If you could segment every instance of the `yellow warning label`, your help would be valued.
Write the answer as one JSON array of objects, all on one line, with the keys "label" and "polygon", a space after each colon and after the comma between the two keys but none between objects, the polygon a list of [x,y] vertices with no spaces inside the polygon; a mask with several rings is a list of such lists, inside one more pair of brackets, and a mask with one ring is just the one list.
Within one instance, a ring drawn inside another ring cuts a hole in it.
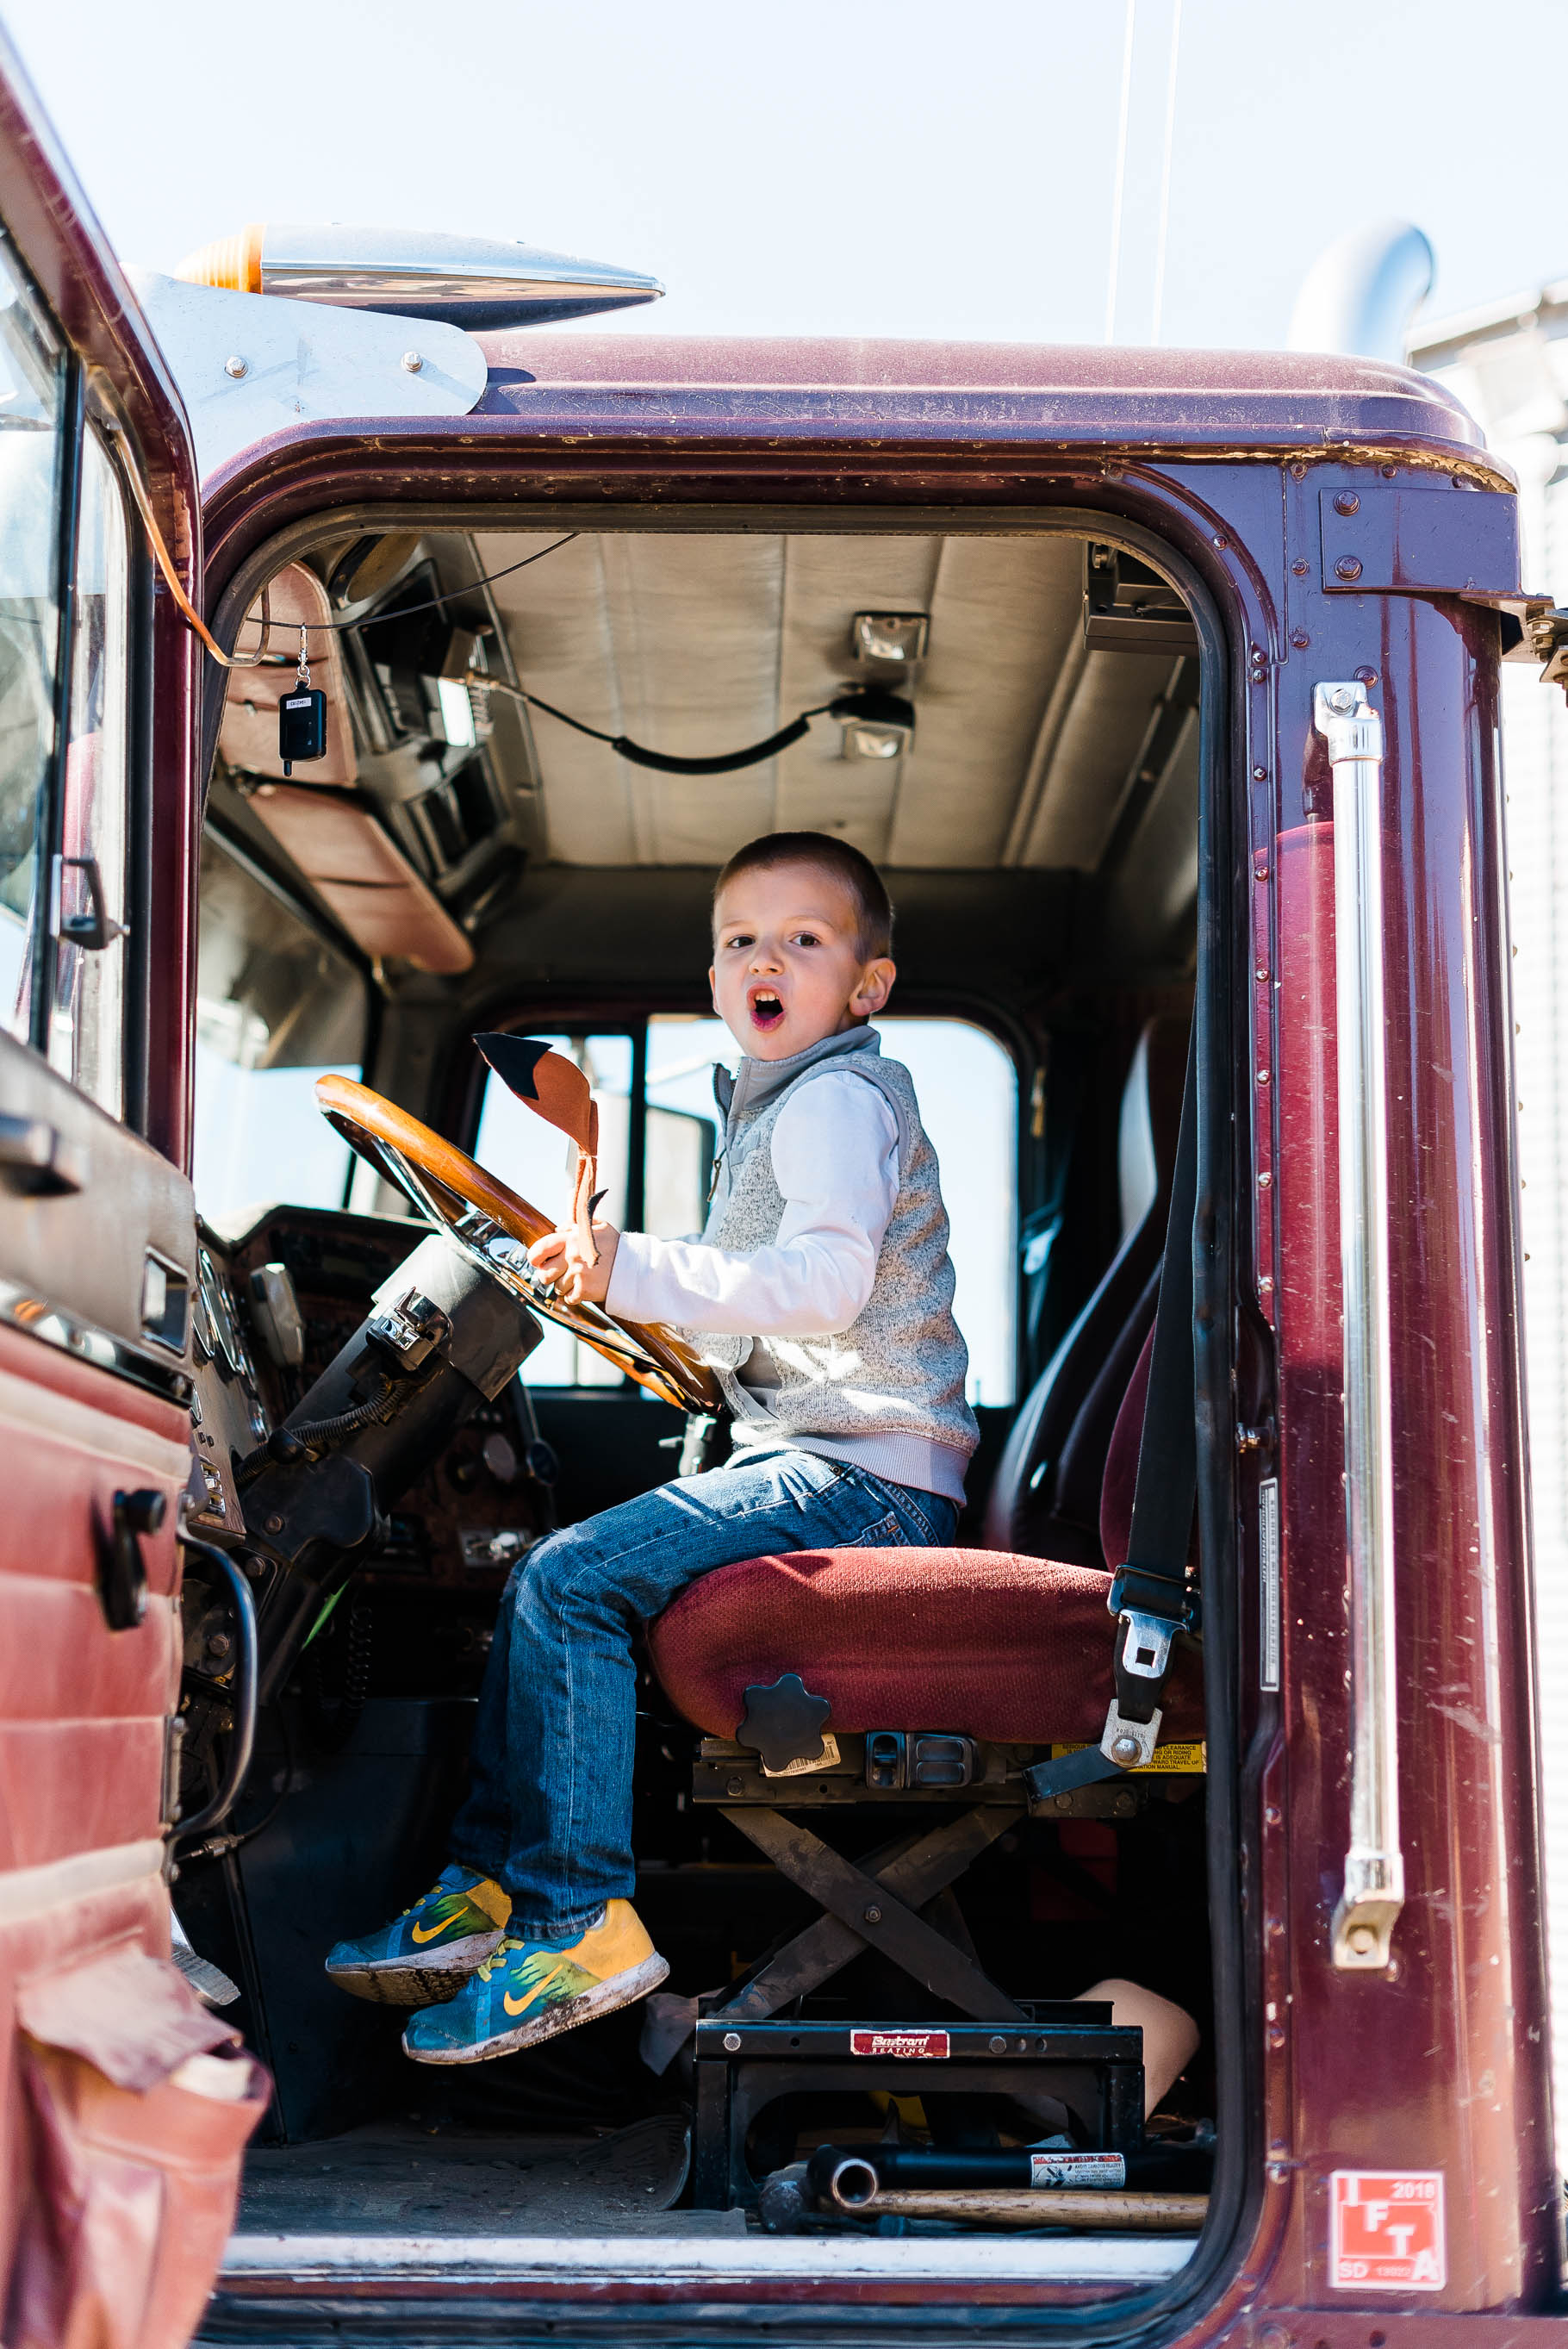
[{"label": "yellow warning label", "polygon": [[[1199,1775],[1206,1773],[1206,1744],[1203,1741],[1167,1744],[1157,1746],[1152,1760],[1130,1771],[1125,1775],[1159,1774]],[[1083,1744],[1054,1744],[1051,1749],[1052,1759],[1057,1759],[1087,1749]]]}]

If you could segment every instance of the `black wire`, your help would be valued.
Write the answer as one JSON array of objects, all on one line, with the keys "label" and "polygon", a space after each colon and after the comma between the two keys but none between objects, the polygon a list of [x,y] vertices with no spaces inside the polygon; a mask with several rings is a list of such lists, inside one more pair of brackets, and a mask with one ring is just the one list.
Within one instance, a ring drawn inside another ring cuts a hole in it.
[{"label": "black wire", "polygon": [[293,1787],[294,1763],[294,1744],[285,1705],[281,1695],[274,1707],[284,1751],[284,1766],[281,1784],[269,1808],[256,1824],[235,1834],[229,1848],[237,1849],[255,1839],[272,1826]]},{"label": "black wire", "polygon": [[756,764],[789,748],[807,733],[811,718],[826,713],[833,705],[826,704],[802,713],[767,740],[736,751],[711,757],[685,757],[654,751],[626,737],[614,735],[586,724],[523,688],[471,670],[466,681],[483,689],[499,690],[546,713],[582,734],[608,745],[632,762],[661,771],[688,774],[719,774]]},{"label": "black wire", "polygon": [[[498,690],[540,710],[590,739],[603,742],[632,762],[658,771],[696,775],[726,773],[757,764],[793,745],[806,735],[811,719],[834,709],[835,703],[824,704],[804,712],[767,740],[736,751],[706,758],[676,756],[655,751],[624,736],[614,735],[593,727],[505,679],[471,670],[465,681],[488,690]],[[276,623],[280,628],[304,633],[344,633],[396,622],[447,605],[531,565],[582,534],[574,531],[507,568],[418,604],[335,623]],[[255,665],[288,666],[292,656],[263,656]]]},{"label": "black wire", "polygon": [[279,1729],[284,1754],[283,1779],[267,1810],[253,1825],[233,1833],[221,1828],[213,1837],[181,1854],[182,1863],[223,1857],[249,1844],[272,1826],[293,1787],[295,1755],[285,1703],[280,1695],[273,1706]]},{"label": "black wire", "polygon": [[[279,632],[294,633],[303,628],[306,633],[343,633],[397,621],[459,601],[480,588],[505,578],[540,560],[582,534],[573,531],[511,566],[411,606],[403,606],[383,613],[370,613],[355,619],[325,623],[273,622]],[[284,656],[280,665],[287,666],[293,656]]]}]

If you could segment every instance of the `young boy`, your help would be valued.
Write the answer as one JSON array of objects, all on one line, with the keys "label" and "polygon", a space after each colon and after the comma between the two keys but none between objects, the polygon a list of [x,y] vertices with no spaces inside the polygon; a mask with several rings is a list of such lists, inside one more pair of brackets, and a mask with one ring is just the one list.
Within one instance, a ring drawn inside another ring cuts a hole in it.
[{"label": "young boy", "polygon": [[327,1957],[330,1978],[361,1997],[416,2005],[402,2044],[417,2062],[471,2063],[530,2045],[646,1994],[668,1973],[633,1908],[634,1623],[653,1619],[696,1577],[745,1557],[806,1549],[950,1544],[978,1430],[964,1397],[967,1353],[952,1315],[954,1278],[935,1155],[922,1128],[911,1078],[867,1025],[892,993],[892,906],[880,875],[861,853],[830,835],[769,834],[738,852],[720,874],[714,898],[713,1003],[745,1054],[737,1078],[717,1071],[725,1146],[701,1242],[594,1227],[600,1259],[591,1266],[573,1229],[557,1230],[531,1253],[567,1300],[592,1299],[624,1319],[677,1325],[717,1374],[733,1417],[733,1456],[724,1467],[672,1483],[542,1540],[508,1583],[477,1713],[469,1795],[451,1829],[452,1864],[401,1919]]}]

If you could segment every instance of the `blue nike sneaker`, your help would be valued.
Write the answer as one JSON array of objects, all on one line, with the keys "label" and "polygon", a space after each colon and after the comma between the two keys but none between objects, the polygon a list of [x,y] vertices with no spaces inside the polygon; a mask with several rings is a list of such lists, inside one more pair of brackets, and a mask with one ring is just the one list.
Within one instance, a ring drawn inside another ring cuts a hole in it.
[{"label": "blue nike sneaker", "polygon": [[412,2007],[452,1999],[481,1962],[492,1957],[501,1942],[511,1910],[511,1898],[496,1882],[456,1863],[444,1868],[435,1885],[392,1922],[361,1939],[335,1943],[325,1961],[328,1977],[337,1987],[368,2001]]},{"label": "blue nike sneaker", "polygon": [[669,1969],[628,1901],[613,1899],[596,1925],[571,1940],[534,1940],[506,1935],[454,1997],[411,2015],[403,2036],[403,2049],[414,2061],[435,2065],[480,2062],[530,2046],[640,1999],[667,1978]]}]

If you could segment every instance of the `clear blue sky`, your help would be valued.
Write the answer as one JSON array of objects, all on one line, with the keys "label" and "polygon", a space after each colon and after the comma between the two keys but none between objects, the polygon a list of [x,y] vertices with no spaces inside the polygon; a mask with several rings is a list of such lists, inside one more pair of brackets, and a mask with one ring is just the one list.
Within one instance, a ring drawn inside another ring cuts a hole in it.
[{"label": "clear blue sky", "polygon": [[[167,268],[190,246],[253,218],[365,221],[511,236],[655,271],[672,290],[653,318],[670,332],[810,332],[1099,341],[1103,326],[1125,0],[797,0],[772,7],[727,0],[507,0],[487,9],[329,0],[271,14],[188,0],[11,0],[1,10],[112,237],[127,258]],[[1364,220],[1400,212],[1425,226],[1439,254],[1439,314],[1568,274],[1568,158],[1559,74],[1568,0],[1497,17],[1459,0],[1184,0],[1163,341],[1277,345],[1304,270],[1326,241]],[[1171,0],[1139,0],[1118,339],[1148,340]]]}]

